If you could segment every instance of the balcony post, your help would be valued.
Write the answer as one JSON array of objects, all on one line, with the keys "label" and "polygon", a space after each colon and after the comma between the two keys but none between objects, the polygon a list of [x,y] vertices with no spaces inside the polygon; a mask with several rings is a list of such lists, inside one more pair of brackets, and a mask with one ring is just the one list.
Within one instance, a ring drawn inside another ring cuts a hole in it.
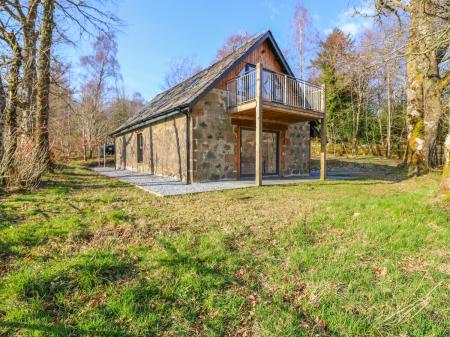
[{"label": "balcony post", "polygon": [[283,89],[284,98],[283,103],[284,101],[284,105],[287,105],[287,91],[288,83],[288,79],[287,75],[284,75],[284,91]]},{"label": "balcony post", "polygon": [[256,68],[256,110],[256,114],[255,118],[256,124],[256,129],[255,136],[256,140],[255,145],[256,151],[255,176],[255,186],[262,186],[262,156],[263,128],[263,115],[262,92],[262,67],[261,63],[257,63]]},{"label": "balcony post", "polygon": [[321,85],[321,111],[323,115],[321,123],[321,143],[320,166],[320,180],[325,180],[326,178],[326,147],[327,143],[326,138],[326,92],[325,85]]}]

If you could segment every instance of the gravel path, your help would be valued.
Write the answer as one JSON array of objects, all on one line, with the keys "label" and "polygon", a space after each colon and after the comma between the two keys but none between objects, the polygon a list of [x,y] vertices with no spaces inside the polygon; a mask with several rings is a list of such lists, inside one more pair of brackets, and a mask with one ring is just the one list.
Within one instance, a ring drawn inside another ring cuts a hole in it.
[{"label": "gravel path", "polygon": [[[176,179],[172,178],[157,176],[146,173],[142,173],[125,170],[116,170],[111,167],[96,167],[92,169],[98,173],[132,184],[159,196],[182,195],[180,194],[198,193],[212,191],[254,187],[254,180],[227,180],[204,182],[192,184],[187,184]],[[317,174],[313,173],[310,176],[286,178],[264,178],[263,185],[273,185],[299,183],[313,180],[317,180]]]}]

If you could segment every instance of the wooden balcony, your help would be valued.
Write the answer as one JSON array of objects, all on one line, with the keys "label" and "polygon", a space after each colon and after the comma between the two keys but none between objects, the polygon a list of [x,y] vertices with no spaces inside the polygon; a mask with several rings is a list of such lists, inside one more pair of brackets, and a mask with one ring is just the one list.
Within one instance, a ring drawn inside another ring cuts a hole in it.
[{"label": "wooden balcony", "polygon": [[[262,70],[261,83],[261,94],[263,110],[263,116],[264,122],[270,123],[289,124],[320,119],[324,118],[325,113],[322,101],[324,90],[321,86],[297,79],[288,75]],[[257,87],[256,82],[257,74],[255,69],[241,76],[234,78],[227,83],[228,99],[228,109],[234,118],[251,119],[255,119],[256,99]]]},{"label": "wooden balcony", "polygon": [[279,129],[285,128],[290,124],[306,121],[320,120],[321,130],[321,162],[320,179],[325,181],[326,173],[326,95],[324,86],[318,86],[308,82],[297,79],[287,75],[264,70],[261,63],[256,63],[256,69],[231,80],[227,83],[228,99],[228,109],[233,125],[238,121],[241,126],[243,121],[249,123],[251,127],[255,129],[255,185],[262,186],[262,166],[263,162],[262,155],[263,130],[272,128]]}]

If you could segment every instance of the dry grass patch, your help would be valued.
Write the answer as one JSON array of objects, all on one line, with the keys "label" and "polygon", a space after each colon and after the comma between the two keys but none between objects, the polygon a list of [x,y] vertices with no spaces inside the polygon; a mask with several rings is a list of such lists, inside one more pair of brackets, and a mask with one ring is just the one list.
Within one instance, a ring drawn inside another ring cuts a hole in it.
[{"label": "dry grass patch", "polygon": [[449,245],[448,205],[436,199],[439,175],[435,174],[406,180],[391,161],[385,162],[372,158],[350,159],[335,170],[346,168],[366,169],[364,179],[223,191],[166,198],[159,198],[126,184],[100,176],[77,165],[65,167],[49,177],[44,187],[32,193],[16,193],[0,196],[0,334],[5,336],[92,335],[125,336],[193,335],[204,336],[331,336],[335,335],[432,336],[444,335],[450,325],[448,317],[449,280],[446,249]]}]

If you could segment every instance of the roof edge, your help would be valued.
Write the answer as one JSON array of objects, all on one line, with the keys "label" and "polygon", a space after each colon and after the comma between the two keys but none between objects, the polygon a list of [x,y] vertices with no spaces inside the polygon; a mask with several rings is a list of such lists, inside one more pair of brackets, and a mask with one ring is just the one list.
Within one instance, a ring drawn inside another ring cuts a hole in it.
[{"label": "roof edge", "polygon": [[[165,111],[163,111],[158,114],[136,122],[124,127],[120,127],[111,133],[110,136],[113,137],[132,131],[138,128],[149,124],[153,121],[159,120],[165,118],[165,116],[170,115],[170,116],[174,113],[178,113],[187,108],[191,108],[211,90],[224,78],[251,53],[260,45],[265,41],[269,40],[274,50],[276,56],[284,69],[289,75],[294,76],[294,74],[275,40],[271,31],[267,29],[266,33],[262,33],[249,49],[237,59],[219,76],[217,78],[204,88],[200,90],[199,94],[191,100],[181,105]],[[160,95],[186,82],[184,81],[169,89],[157,95]],[[194,75],[189,78],[191,78],[196,75]]]},{"label": "roof edge", "polygon": [[225,71],[218,77],[208,86],[200,92],[200,94],[189,103],[189,107],[191,108],[200,100],[211,90],[224,78],[238,65],[252,52],[261,44],[268,38],[274,48],[276,55],[281,62],[284,69],[290,76],[295,76],[288,64],[276,42],[270,30],[268,30],[264,33],[261,36],[242,56],[237,59],[230,65],[226,71]]},{"label": "roof edge", "polygon": [[111,137],[116,137],[135,130],[137,129],[151,124],[164,119],[169,118],[178,114],[183,113],[184,113],[183,110],[187,110],[188,106],[183,106],[185,107],[176,108],[172,110],[163,112],[159,114],[137,122],[133,124],[123,128],[116,130],[108,135]]}]

